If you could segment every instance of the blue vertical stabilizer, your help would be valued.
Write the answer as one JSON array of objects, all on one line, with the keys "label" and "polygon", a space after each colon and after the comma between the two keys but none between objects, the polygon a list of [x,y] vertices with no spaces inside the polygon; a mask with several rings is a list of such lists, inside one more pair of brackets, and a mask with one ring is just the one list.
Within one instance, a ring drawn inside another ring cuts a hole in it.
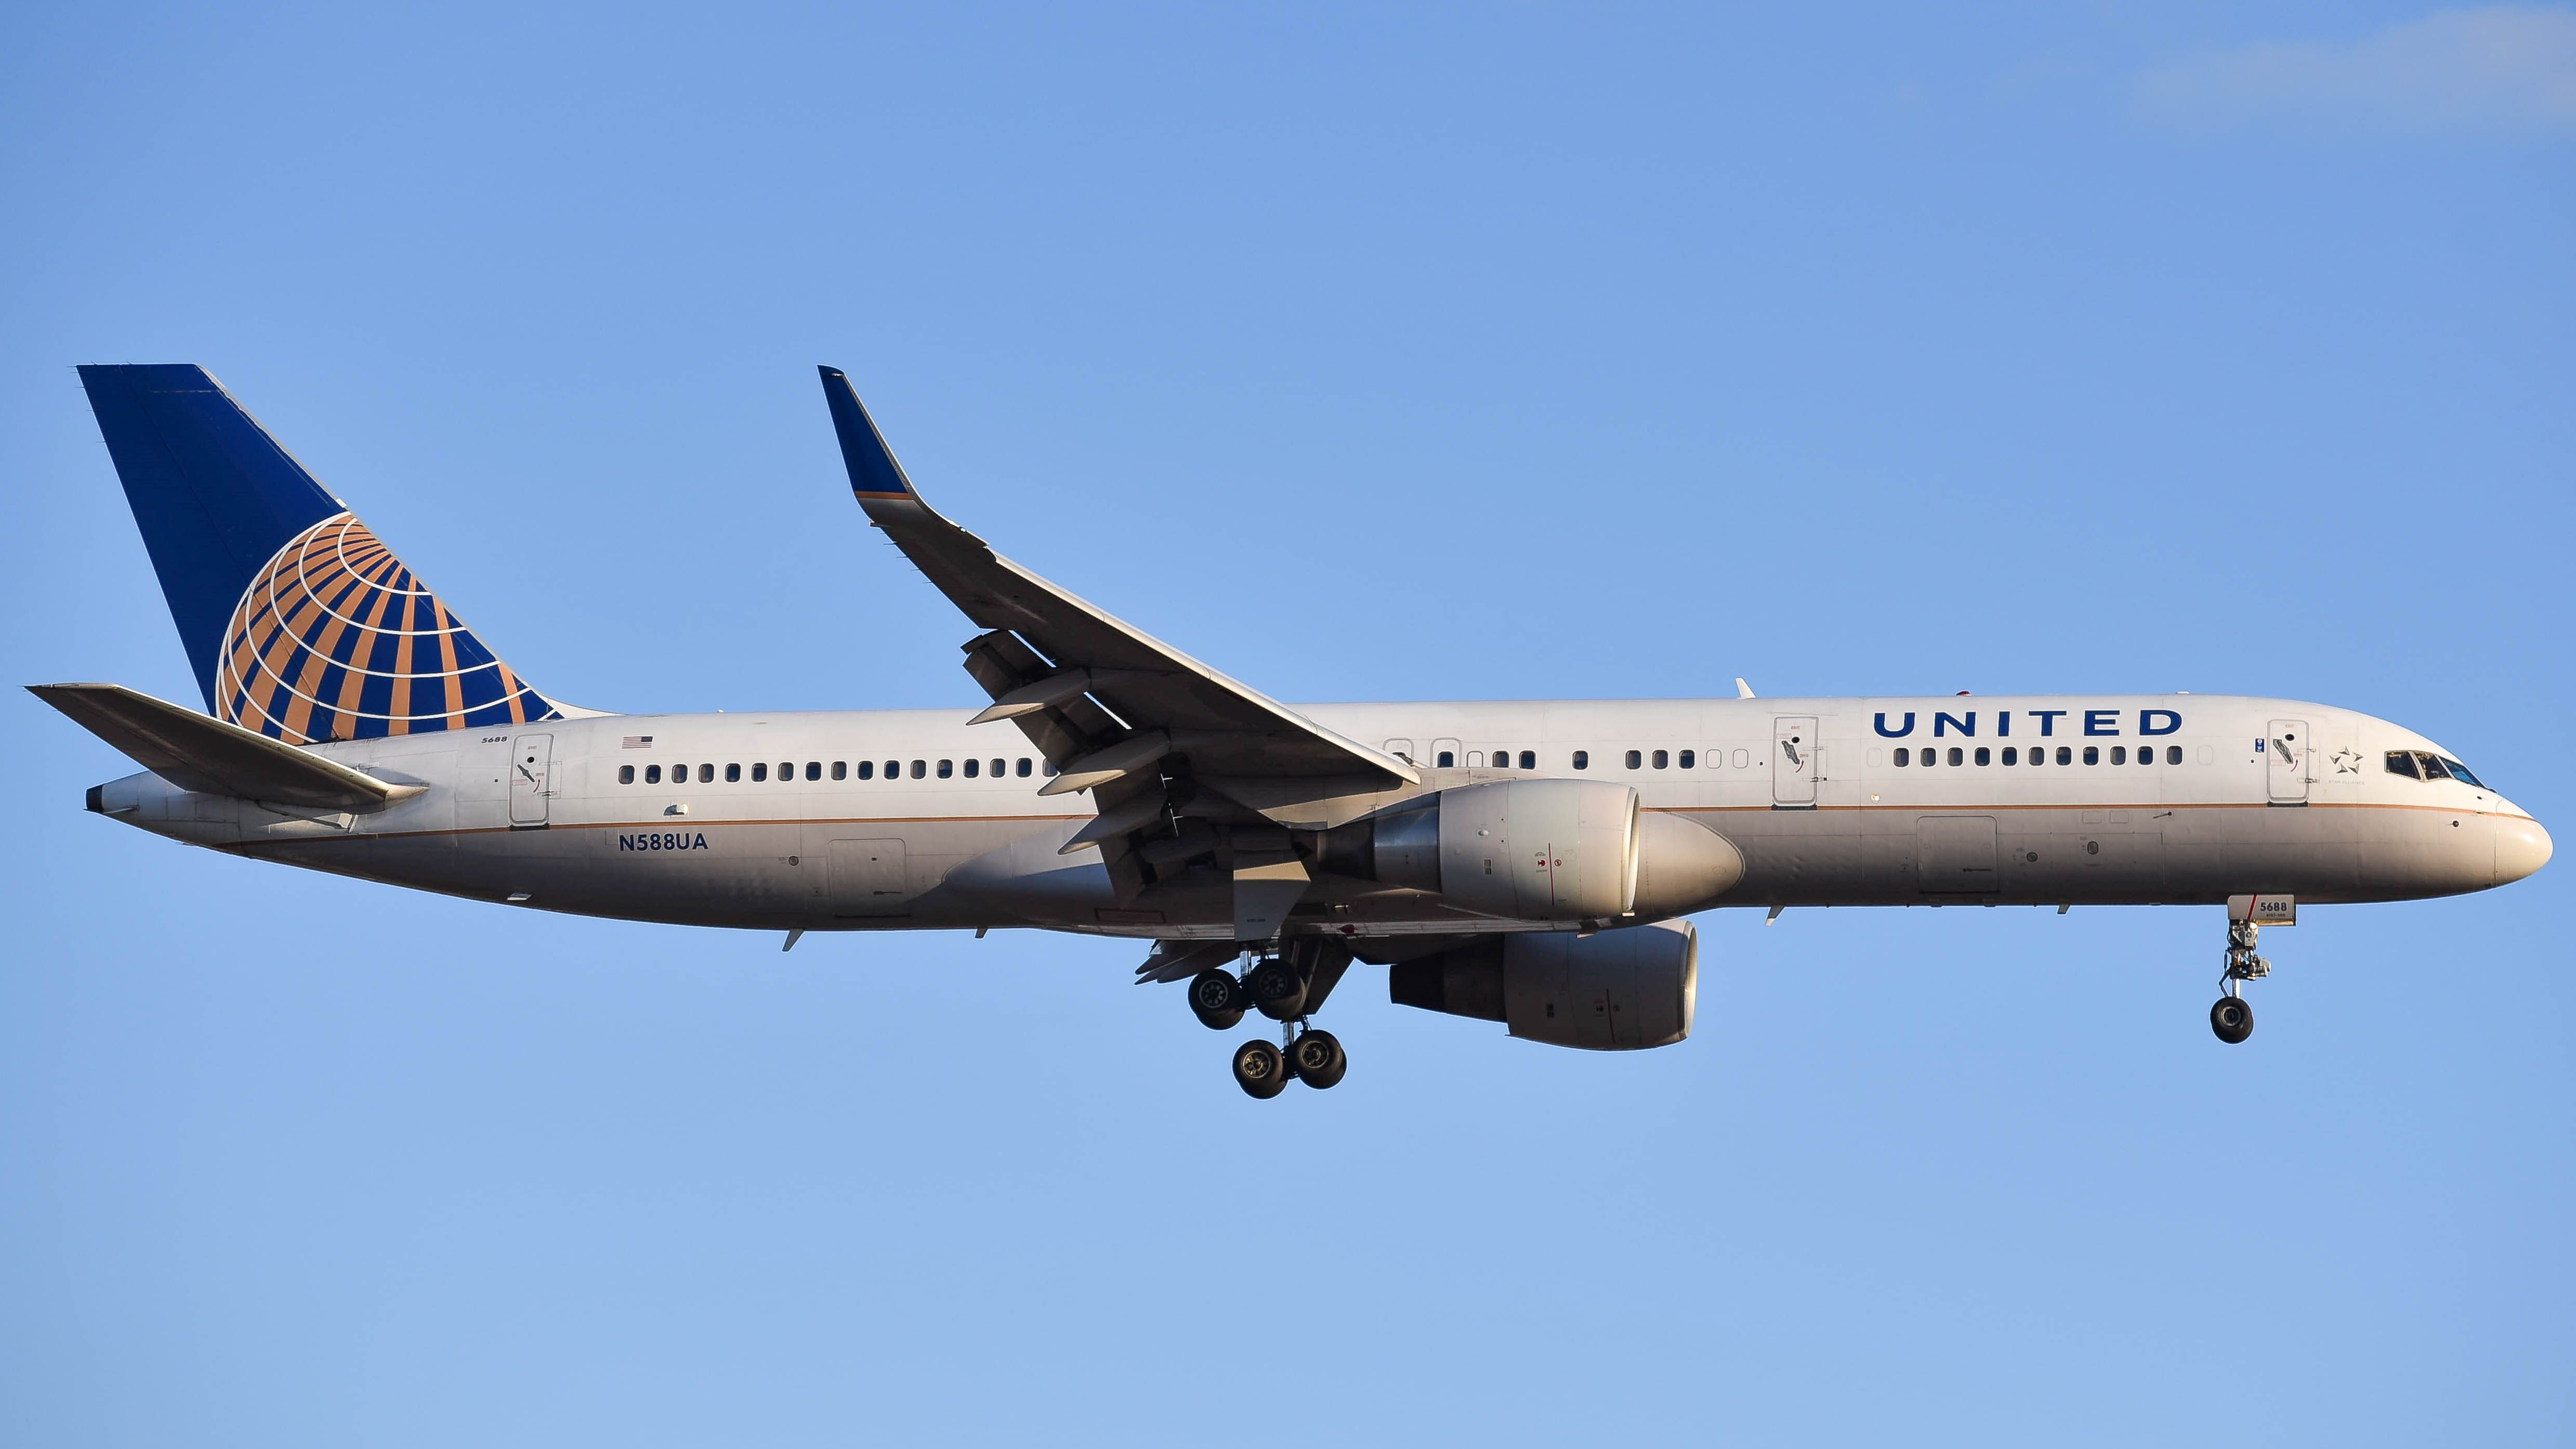
[{"label": "blue vertical stabilizer", "polygon": [[515,723],[554,716],[554,706],[531,690],[201,368],[187,364],[81,366],[80,374],[211,714],[297,743]]}]

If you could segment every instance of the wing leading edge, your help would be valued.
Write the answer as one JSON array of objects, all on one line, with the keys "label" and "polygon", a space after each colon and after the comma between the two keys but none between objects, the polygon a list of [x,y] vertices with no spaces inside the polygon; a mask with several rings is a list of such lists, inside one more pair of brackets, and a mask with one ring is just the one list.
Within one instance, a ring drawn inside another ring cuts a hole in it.
[{"label": "wing leading edge", "polygon": [[[1124,892],[1132,894],[1154,874],[1137,859],[1146,852],[1168,857],[1188,840],[1192,782],[1272,788],[1310,781],[1319,795],[1418,786],[1422,777],[1410,763],[1341,736],[1002,557],[924,502],[841,370],[822,366],[820,374],[854,495],[874,524],[984,633],[964,645],[966,669],[995,702],[976,722],[1014,721],[1058,771],[1042,793],[1092,792],[1101,819],[1067,850],[1098,842]],[[1263,857],[1286,854],[1284,838],[1252,852]],[[1264,867],[1239,859],[1235,869]]]},{"label": "wing leading edge", "polygon": [[1186,751],[1202,773],[1283,776],[1380,776],[1384,785],[1419,784],[1420,774],[1406,762],[1343,737],[996,554],[985,542],[929,508],[905,474],[843,373],[827,367],[820,370],[855,495],[873,522],[978,626],[1017,635],[1029,650],[1012,650],[987,637],[964,646],[1004,668],[967,666],[996,702],[978,720],[1029,719],[1059,711],[1075,715],[1085,695],[1108,708],[1125,727],[1098,737],[1063,740],[1064,752],[1048,756],[1061,773],[1050,791],[1079,790],[1142,770],[1163,753]]}]

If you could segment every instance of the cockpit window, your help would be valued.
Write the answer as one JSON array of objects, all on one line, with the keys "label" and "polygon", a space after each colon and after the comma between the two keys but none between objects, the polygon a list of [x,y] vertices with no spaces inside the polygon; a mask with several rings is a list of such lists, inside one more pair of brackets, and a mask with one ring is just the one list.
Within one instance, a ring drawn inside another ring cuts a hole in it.
[{"label": "cockpit window", "polygon": [[2393,750],[2386,753],[2386,768],[2389,773],[2417,779],[2422,778],[2415,762],[2415,757],[2411,752],[2400,750]]},{"label": "cockpit window", "polygon": [[2429,781],[2450,778],[2447,771],[2438,757],[2426,752],[2415,752],[2415,758],[2424,778]]},{"label": "cockpit window", "polygon": [[2440,757],[2442,765],[2446,767],[2452,778],[2476,788],[2485,789],[2483,782],[2458,761],[2445,757]]}]

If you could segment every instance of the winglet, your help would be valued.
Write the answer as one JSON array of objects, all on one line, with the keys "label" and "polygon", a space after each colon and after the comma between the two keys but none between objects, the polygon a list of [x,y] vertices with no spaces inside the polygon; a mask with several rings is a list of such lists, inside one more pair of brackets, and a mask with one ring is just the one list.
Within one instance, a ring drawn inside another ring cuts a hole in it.
[{"label": "winglet", "polygon": [[822,365],[819,371],[854,494],[861,500],[919,500],[918,494],[865,409],[844,372]]}]

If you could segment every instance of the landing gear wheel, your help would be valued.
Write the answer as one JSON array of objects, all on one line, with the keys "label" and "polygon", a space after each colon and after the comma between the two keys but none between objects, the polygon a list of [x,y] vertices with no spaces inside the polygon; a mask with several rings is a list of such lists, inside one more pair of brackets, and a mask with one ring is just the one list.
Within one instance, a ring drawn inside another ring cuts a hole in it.
[{"label": "landing gear wheel", "polygon": [[1278,1047],[1264,1039],[1254,1039],[1241,1045],[1233,1055],[1232,1068],[1235,1079],[1246,1094],[1257,1099],[1271,1099],[1285,1089],[1291,1075],[1286,1060]]},{"label": "landing gear wheel", "polygon": [[1200,973],[1189,982],[1188,997],[1190,1008],[1201,1024],[1215,1030],[1229,1030],[1241,1020],[1249,999],[1240,981],[1228,971],[1211,969]]},{"label": "landing gear wheel", "polygon": [[2247,1002],[2240,996],[2229,995],[2221,997],[2210,1010],[2210,1021],[2213,1032],[2223,1042],[2234,1044],[2242,1043],[2250,1037],[2253,1029],[2253,1015]]},{"label": "landing gear wheel", "polygon": [[1259,963],[1244,981],[1253,1002],[1264,1015],[1282,1022],[1290,1021],[1302,1015],[1307,994],[1307,979],[1302,972],[1285,960],[1274,958]]},{"label": "landing gear wheel", "polygon": [[1337,1084],[1347,1072],[1347,1055],[1336,1038],[1323,1030],[1308,1030],[1299,1036],[1290,1049],[1289,1061],[1297,1077],[1312,1089],[1327,1089]]}]

